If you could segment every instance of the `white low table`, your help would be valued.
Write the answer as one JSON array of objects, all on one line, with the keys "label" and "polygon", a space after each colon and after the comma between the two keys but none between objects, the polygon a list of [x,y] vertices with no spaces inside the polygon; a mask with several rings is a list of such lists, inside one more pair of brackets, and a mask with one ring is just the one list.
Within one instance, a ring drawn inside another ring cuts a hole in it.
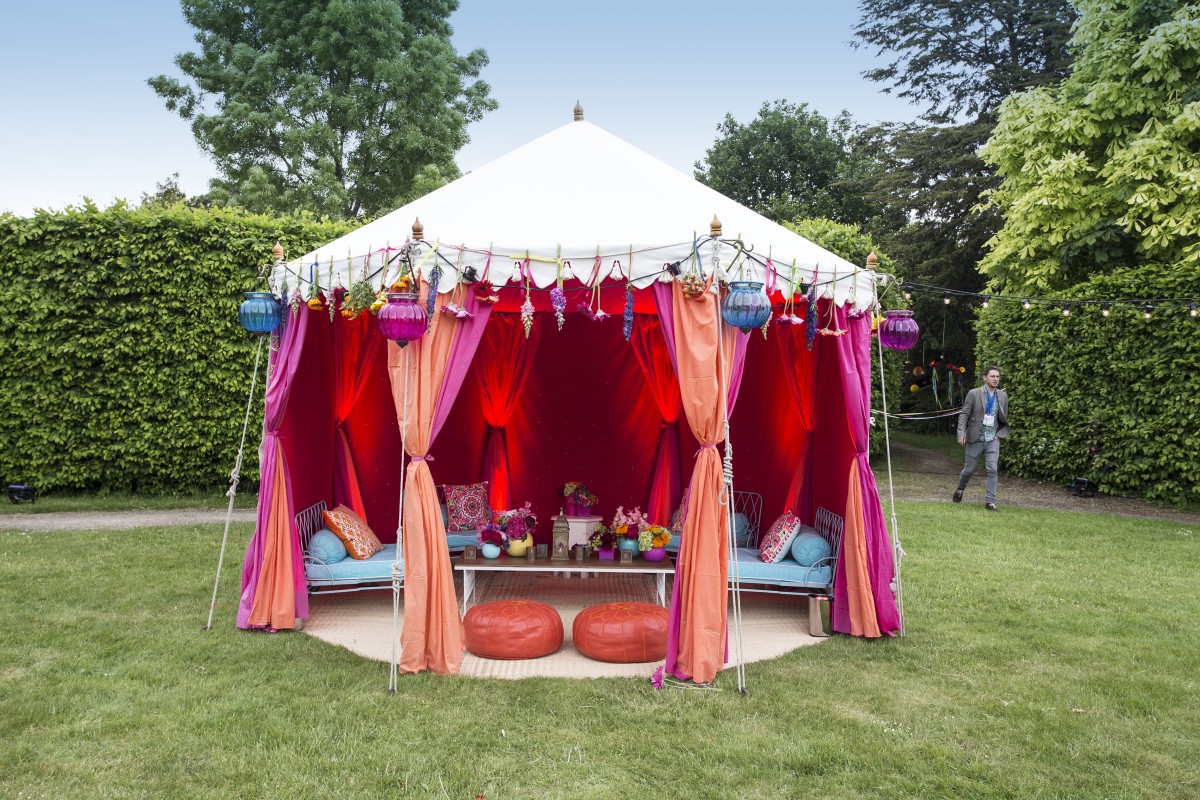
[{"label": "white low table", "polygon": [[480,557],[473,560],[458,558],[452,559],[452,567],[463,573],[463,589],[462,612],[465,616],[474,594],[476,572],[586,573],[598,573],[605,572],[655,575],[657,583],[657,600],[660,605],[666,606],[666,575],[674,573],[675,565],[670,556],[657,563],[638,558],[628,564],[615,560],[601,560],[595,555],[584,561],[553,561],[545,558],[531,561],[521,558],[507,558],[487,559]]}]

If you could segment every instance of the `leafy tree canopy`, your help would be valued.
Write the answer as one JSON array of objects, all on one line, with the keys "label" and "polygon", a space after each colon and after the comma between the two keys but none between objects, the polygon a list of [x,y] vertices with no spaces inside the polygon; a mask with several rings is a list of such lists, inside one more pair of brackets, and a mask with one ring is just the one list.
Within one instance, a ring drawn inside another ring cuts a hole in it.
[{"label": "leafy tree canopy", "polygon": [[1052,290],[1080,282],[1093,272],[1155,260],[1170,263],[1200,260],[1200,77],[1200,8],[1195,3],[1170,0],[1079,0],[1081,16],[1073,41],[1079,59],[1071,75],[1059,84],[1012,96],[1001,107],[997,129],[983,152],[1004,180],[990,196],[990,207],[1003,213],[1006,220],[981,267],[995,285],[1010,291]]},{"label": "leafy tree canopy", "polygon": [[308,211],[346,219],[377,214],[402,204],[434,183],[458,177],[453,155],[468,142],[466,126],[497,106],[486,83],[477,79],[488,58],[482,49],[460,57],[451,44],[448,16],[459,7],[456,0],[183,0],[184,17],[195,29],[199,52],[180,53],[174,61],[189,83],[162,74],[147,81],[168,107],[190,123],[197,142],[214,160],[221,175],[210,186],[209,199],[261,211]]},{"label": "leafy tree canopy", "polygon": [[855,46],[875,46],[878,55],[893,59],[884,66],[865,73],[866,78],[889,85],[883,90],[926,106],[925,115],[930,121],[948,123],[963,114],[973,118],[996,108],[1008,93],[1044,83],[1064,73],[1071,61],[1067,45],[1073,12],[1067,0],[859,0],[862,17],[855,30],[859,40]]},{"label": "leafy tree canopy", "polygon": [[763,104],[756,118],[744,126],[728,114],[718,128],[719,136],[702,161],[696,163],[695,178],[727,196],[776,221],[794,220],[798,217],[826,217],[844,223],[861,224],[871,219],[880,209],[865,193],[864,180],[876,169],[873,162],[855,155],[852,145],[855,127],[846,111],[830,120],[803,104],[796,105],[781,100]]}]

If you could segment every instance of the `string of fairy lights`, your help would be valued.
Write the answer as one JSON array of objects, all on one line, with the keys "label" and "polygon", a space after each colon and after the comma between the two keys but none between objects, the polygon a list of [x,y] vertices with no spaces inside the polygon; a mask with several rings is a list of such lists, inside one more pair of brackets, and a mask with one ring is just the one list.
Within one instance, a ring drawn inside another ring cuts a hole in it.
[{"label": "string of fairy lights", "polygon": [[1118,312],[1130,312],[1141,315],[1148,321],[1153,319],[1156,314],[1181,312],[1194,319],[1200,318],[1200,297],[1086,299],[1043,297],[1029,295],[976,293],[927,284],[904,281],[901,290],[906,300],[911,300],[917,294],[941,297],[943,304],[948,306],[957,303],[969,303],[986,310],[994,303],[1009,303],[1018,304],[1026,310],[1051,308],[1060,311],[1062,316],[1069,317],[1075,311],[1098,310],[1101,317],[1107,318]]}]

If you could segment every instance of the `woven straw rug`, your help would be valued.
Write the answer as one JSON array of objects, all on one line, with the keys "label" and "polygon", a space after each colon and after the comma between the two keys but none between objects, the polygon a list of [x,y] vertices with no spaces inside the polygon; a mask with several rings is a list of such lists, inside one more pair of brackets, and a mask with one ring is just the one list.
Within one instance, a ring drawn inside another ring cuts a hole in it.
[{"label": "woven straw rug", "polygon": [[[590,605],[620,601],[654,602],[654,580],[646,576],[603,574],[586,578],[514,573],[480,574],[473,603],[515,598],[534,599],[555,606],[564,624],[564,644],[558,652],[541,658],[509,661],[486,659],[465,653],[459,675],[513,679],[536,677],[596,678],[601,677],[649,677],[662,662],[612,664],[590,660],[575,650],[570,633],[575,615]],[[309,617],[304,627],[306,633],[370,659],[387,662],[391,659],[393,618],[391,590],[312,597]],[[806,598],[747,593],[742,600],[744,662],[749,663],[777,657],[799,647],[823,641],[808,634]],[[729,670],[733,667],[734,645],[731,638]],[[456,575],[456,586],[461,600],[461,577]]]}]

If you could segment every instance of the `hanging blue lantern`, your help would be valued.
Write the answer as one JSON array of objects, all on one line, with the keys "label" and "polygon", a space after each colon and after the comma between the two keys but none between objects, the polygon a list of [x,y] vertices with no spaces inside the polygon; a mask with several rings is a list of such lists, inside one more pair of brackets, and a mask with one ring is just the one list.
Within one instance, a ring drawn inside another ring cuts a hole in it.
[{"label": "hanging blue lantern", "polygon": [[763,283],[750,281],[733,281],[722,305],[722,317],[726,323],[746,333],[761,327],[769,319],[771,311],[770,302],[763,290]]},{"label": "hanging blue lantern", "polygon": [[268,334],[275,330],[282,321],[282,313],[280,305],[271,292],[254,291],[245,293],[246,298],[240,306],[238,314],[240,323],[247,331],[257,334]]}]

